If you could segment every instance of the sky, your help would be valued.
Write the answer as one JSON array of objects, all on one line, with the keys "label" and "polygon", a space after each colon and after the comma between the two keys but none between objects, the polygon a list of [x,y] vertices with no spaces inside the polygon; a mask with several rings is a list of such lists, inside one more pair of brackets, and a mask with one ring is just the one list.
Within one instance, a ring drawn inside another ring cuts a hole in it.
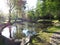
[{"label": "sky", "polygon": [[36,7],[36,4],[37,0],[27,0],[27,5],[26,3],[27,7],[27,8],[31,9]]},{"label": "sky", "polygon": [[8,13],[9,7],[8,9],[7,2],[6,0],[0,0],[0,11],[5,12],[3,13]]},{"label": "sky", "polygon": [[[8,14],[9,10],[8,12],[9,9],[7,4],[7,0],[0,0],[0,11],[4,12],[2,13]],[[31,9],[36,7],[36,4],[37,0],[27,0],[27,5],[26,3],[27,9],[29,9],[27,8]],[[7,29],[6,27],[2,33],[2,35],[3,35],[8,38],[9,38],[9,31],[8,26]],[[14,30],[16,28],[11,29]]]},{"label": "sky", "polygon": [[[8,9],[7,0],[0,0],[0,11],[5,12],[3,13],[8,13],[9,7]],[[36,7],[36,4],[37,0],[26,0],[27,2],[26,1],[27,5],[26,3],[27,10],[28,8],[31,9]]]}]

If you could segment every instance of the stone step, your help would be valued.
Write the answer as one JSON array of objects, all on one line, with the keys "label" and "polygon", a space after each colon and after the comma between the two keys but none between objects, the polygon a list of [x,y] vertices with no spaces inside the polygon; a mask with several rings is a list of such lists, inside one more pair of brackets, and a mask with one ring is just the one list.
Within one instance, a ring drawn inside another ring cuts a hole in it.
[{"label": "stone step", "polygon": [[51,36],[51,38],[58,39],[60,39],[60,34],[55,34]]},{"label": "stone step", "polygon": [[54,34],[51,36],[55,36],[60,37],[60,34]]},{"label": "stone step", "polygon": [[50,43],[53,45],[58,45],[56,43],[52,42]]},{"label": "stone step", "polygon": [[52,38],[51,37],[51,42],[52,42],[60,44],[60,40]]},{"label": "stone step", "polygon": [[56,39],[53,39],[52,37],[52,41],[55,41],[60,43],[60,40]]},{"label": "stone step", "polygon": [[58,32],[54,32],[54,34],[60,34],[60,31],[56,31]]},{"label": "stone step", "polygon": [[60,40],[60,37],[51,37],[51,38]]},{"label": "stone step", "polygon": [[50,43],[53,45],[59,45],[60,43],[60,32],[56,32],[58,33],[55,33],[51,36],[50,41],[51,39]]}]

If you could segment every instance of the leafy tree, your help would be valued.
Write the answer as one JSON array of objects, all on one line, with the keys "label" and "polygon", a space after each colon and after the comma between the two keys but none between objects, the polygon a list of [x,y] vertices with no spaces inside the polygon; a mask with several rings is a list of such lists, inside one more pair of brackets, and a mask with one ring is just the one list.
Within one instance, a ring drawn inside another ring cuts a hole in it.
[{"label": "leafy tree", "polygon": [[38,11],[31,9],[33,10],[29,10],[27,16],[28,14],[28,17],[31,21],[36,22],[39,18],[38,19],[39,15],[38,13],[40,12],[36,12]]},{"label": "leafy tree", "polygon": [[59,16],[60,8],[59,4],[60,6],[60,1],[58,0],[38,0],[37,2],[37,6],[36,10],[39,11],[39,15],[42,16],[47,15],[49,13],[54,16],[55,19],[60,17],[57,16]]},{"label": "leafy tree", "polygon": [[[17,22],[18,18],[23,18],[23,14],[24,14],[24,8],[25,8],[25,1],[22,0],[9,0],[9,3],[10,3],[10,15],[11,15],[11,19],[14,19]],[[20,38],[23,37],[21,32],[20,32],[22,30],[20,29],[20,25],[18,25],[18,23],[16,23],[16,26],[17,26],[17,30],[15,35],[15,38]],[[21,27],[23,26],[21,25]],[[13,9],[11,10],[11,9]],[[17,19],[16,19],[17,18]],[[20,22],[19,22],[20,23]],[[18,31],[19,31],[19,32]]]},{"label": "leafy tree", "polygon": [[6,17],[5,17],[3,12],[0,12],[0,24],[1,24],[6,21]]},{"label": "leafy tree", "polygon": [[31,19],[29,20],[34,20],[35,19],[35,15],[33,10],[32,10],[28,12],[28,17]]}]

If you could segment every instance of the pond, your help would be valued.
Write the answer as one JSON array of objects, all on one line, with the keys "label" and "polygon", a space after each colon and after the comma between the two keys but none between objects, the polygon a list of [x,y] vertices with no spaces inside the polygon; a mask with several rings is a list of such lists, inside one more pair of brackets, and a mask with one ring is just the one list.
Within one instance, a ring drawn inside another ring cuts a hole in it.
[{"label": "pond", "polygon": [[[31,35],[31,36],[36,33],[35,30],[35,28],[32,24],[28,26],[26,23],[24,26],[23,24],[24,28],[22,29],[20,29],[22,25],[21,25],[19,29],[23,31],[21,32],[26,35],[25,36]],[[10,38],[9,35],[10,37],[9,28],[10,27],[7,27],[3,29],[2,34],[4,36],[8,38]],[[11,26],[11,33],[12,35],[11,34],[12,38],[15,32],[16,34],[16,31],[18,31],[16,27],[17,26]],[[19,26],[18,25],[18,27],[19,27]]]},{"label": "pond", "polygon": [[[44,29],[48,28],[51,24],[49,23],[30,23],[24,22],[24,25],[17,24],[16,25],[12,25],[11,28],[11,32],[12,36],[11,34],[12,38],[17,31],[19,34],[25,34],[25,36],[27,36],[31,35],[31,36],[35,34]],[[9,28],[7,27],[3,30],[2,35],[3,35],[8,38],[10,38],[9,35],[10,37]],[[17,27],[15,26],[17,25]]]},{"label": "pond", "polygon": [[[2,32],[2,35],[8,38],[10,38],[9,35],[10,37],[9,28],[10,27],[6,27]],[[12,31],[11,32],[13,37],[13,32],[16,32],[16,27],[15,26],[11,26],[11,29]]]}]

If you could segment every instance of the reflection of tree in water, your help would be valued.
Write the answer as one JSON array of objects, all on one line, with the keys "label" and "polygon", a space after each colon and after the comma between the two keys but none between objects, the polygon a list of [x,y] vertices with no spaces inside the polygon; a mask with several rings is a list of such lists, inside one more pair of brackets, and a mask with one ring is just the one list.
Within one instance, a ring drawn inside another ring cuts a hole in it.
[{"label": "reflection of tree in water", "polygon": [[[39,36],[41,35],[37,34],[43,29],[46,29],[52,25],[49,25],[53,23],[46,22],[48,23],[44,22],[39,22],[41,23],[35,23],[33,27],[33,24],[31,23],[28,24],[28,29],[25,24],[24,26],[26,27],[22,29],[24,30],[22,31],[18,31],[21,33],[17,34],[20,36],[22,36],[23,37],[21,38],[25,37],[28,38],[28,36],[30,40],[25,44],[30,43],[32,45],[34,45],[33,40],[37,41],[35,42],[37,43],[41,42],[42,43],[46,43],[46,41],[40,37]],[[24,36],[23,36],[22,35],[26,35]],[[19,38],[20,38],[20,37],[19,36]],[[20,34],[21,34],[21,35],[20,35]]]}]

